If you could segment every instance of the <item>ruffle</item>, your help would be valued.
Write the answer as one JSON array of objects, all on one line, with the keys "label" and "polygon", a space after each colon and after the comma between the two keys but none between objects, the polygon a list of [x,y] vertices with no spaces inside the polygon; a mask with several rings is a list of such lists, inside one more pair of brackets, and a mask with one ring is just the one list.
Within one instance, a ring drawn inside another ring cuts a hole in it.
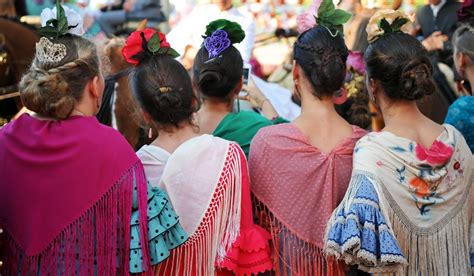
[{"label": "ruffle", "polygon": [[[150,261],[151,265],[155,265],[163,261],[170,255],[170,251],[182,244],[189,238],[179,223],[179,220],[171,205],[166,193],[158,188],[148,185],[148,208],[147,212],[148,228],[148,240]],[[139,239],[139,216],[138,211],[134,210],[131,219],[130,272],[135,273],[142,272],[142,253],[141,242]]]},{"label": "ruffle", "polygon": [[251,226],[253,227],[241,229],[239,235],[234,243],[233,242],[232,248],[226,255],[221,266],[231,271],[236,275],[256,275],[272,269],[273,265],[272,263],[269,242],[271,234],[256,224]]},{"label": "ruffle", "polygon": [[368,270],[373,272],[382,270],[371,268],[379,268],[385,271],[390,270],[390,266],[396,267],[407,263],[395,237],[380,209],[378,196],[370,180],[364,177],[360,181],[359,186],[354,197],[350,199],[351,203],[348,209],[342,207],[337,212],[327,232],[325,251],[328,255],[332,255],[339,259],[340,257],[348,264],[359,264],[361,269]]}]

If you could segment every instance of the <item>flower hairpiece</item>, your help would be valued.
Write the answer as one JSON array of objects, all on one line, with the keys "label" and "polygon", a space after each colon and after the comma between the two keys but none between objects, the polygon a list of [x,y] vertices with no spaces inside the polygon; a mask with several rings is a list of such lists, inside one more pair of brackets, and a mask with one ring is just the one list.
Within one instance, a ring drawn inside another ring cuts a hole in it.
[{"label": "flower hairpiece", "polygon": [[147,28],[142,31],[141,30],[133,32],[128,37],[122,50],[122,54],[127,62],[134,65],[138,65],[142,61],[145,56],[152,55],[168,55],[174,58],[181,56],[171,47],[164,34],[156,31],[150,28]]},{"label": "flower hairpiece", "polygon": [[368,39],[369,43],[373,43],[379,39],[383,36],[390,33],[395,33],[408,32],[409,23],[411,22],[407,15],[400,11],[395,11],[390,9],[378,10],[372,17],[371,17],[367,26],[366,31],[368,35]]},{"label": "flower hairpiece", "polygon": [[208,52],[210,59],[218,57],[222,52],[233,44],[241,42],[245,37],[245,33],[239,24],[225,19],[221,19],[213,21],[206,26],[206,32],[204,36],[204,46]]},{"label": "flower hairpiece", "polygon": [[61,1],[56,1],[56,5],[53,9],[45,8],[41,13],[40,17],[42,26],[38,32],[43,36],[49,38],[58,38],[65,35],[70,34],[76,35],[80,36],[84,34],[83,23],[82,17],[74,10],[60,4]]},{"label": "flower hairpiece", "polygon": [[297,17],[298,32],[302,33],[318,25],[327,28],[330,33],[334,38],[339,33],[343,34],[343,24],[347,22],[351,18],[351,14],[343,10],[336,8],[332,0],[315,0],[308,10],[309,11],[305,12]]}]

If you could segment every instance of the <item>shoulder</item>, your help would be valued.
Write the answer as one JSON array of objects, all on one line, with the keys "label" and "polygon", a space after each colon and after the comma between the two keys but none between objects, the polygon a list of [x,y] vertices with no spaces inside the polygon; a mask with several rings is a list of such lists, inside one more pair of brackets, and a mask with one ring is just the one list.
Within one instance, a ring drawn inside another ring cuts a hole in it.
[{"label": "shoulder", "polygon": [[281,123],[283,124],[274,125],[270,125],[266,127],[260,129],[257,133],[254,139],[258,139],[267,141],[269,140],[278,139],[278,138],[283,136],[287,136],[288,133],[291,133],[294,127],[289,123]]}]

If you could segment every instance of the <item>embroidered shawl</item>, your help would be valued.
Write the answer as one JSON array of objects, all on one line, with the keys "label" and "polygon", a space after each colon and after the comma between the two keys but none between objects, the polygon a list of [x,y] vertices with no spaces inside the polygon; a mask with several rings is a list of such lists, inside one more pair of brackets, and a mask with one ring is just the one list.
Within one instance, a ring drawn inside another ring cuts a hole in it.
[{"label": "embroidered shawl", "polygon": [[[128,274],[129,269],[130,227],[133,188],[135,183],[138,194],[138,206],[140,218],[146,218],[147,190],[143,167],[133,151],[120,134],[111,128],[99,124],[94,117],[73,116],[66,120],[54,121],[42,121],[25,114],[0,130],[0,225],[4,230],[7,239],[5,249],[7,253],[2,269],[6,275],[83,275],[96,273],[102,275]],[[141,219],[139,227],[140,231],[140,240],[145,241],[147,236],[146,219]],[[144,243],[142,264],[145,270],[148,265],[148,246]]]},{"label": "embroidered shawl", "polygon": [[263,225],[271,232],[274,250],[273,254],[276,272],[280,275],[292,274],[297,275],[320,275],[343,274],[342,267],[328,261],[322,253],[324,231],[328,220],[333,210],[342,199],[349,183],[352,167],[352,154],[356,141],[364,135],[366,131],[354,126],[352,136],[342,141],[328,154],[323,153],[318,149],[311,145],[306,136],[293,124],[282,124],[261,129],[251,143],[250,162],[251,188],[257,207],[257,215]]},{"label": "embroidered shawl", "polygon": [[358,264],[360,268],[369,272],[395,272],[406,275],[467,275],[471,273],[470,263],[471,229],[473,201],[472,183],[473,157],[462,135],[450,125],[444,125],[445,129],[429,149],[408,139],[396,136],[388,132],[372,133],[361,139],[354,150],[354,169],[349,189],[343,201],[334,212],[327,228],[325,249],[326,253],[344,260],[350,264]]},{"label": "embroidered shawl", "polygon": [[168,259],[159,265],[156,271],[158,275],[213,275],[219,270],[225,269],[240,275],[262,272],[273,268],[269,257],[269,234],[261,228],[253,224],[247,168],[245,157],[241,149],[237,144],[209,135],[203,135],[191,139],[182,144],[171,155],[165,155],[163,149],[146,147],[141,151],[140,156],[147,160],[147,173],[153,170],[153,164],[157,165],[157,169],[163,171],[161,175],[154,174],[154,179],[160,179],[158,183],[152,183],[167,192],[174,209],[180,218],[180,223],[188,234],[189,238],[187,242],[173,251]]}]

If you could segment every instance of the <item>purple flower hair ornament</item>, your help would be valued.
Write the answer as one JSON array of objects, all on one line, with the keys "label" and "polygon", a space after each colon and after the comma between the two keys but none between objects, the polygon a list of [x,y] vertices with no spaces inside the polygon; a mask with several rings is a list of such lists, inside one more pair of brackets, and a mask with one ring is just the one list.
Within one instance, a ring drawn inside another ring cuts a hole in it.
[{"label": "purple flower hair ornament", "polygon": [[209,36],[204,40],[204,47],[205,47],[209,54],[209,58],[214,58],[218,56],[226,49],[232,45],[231,41],[228,36],[227,32],[223,30],[216,30]]}]

